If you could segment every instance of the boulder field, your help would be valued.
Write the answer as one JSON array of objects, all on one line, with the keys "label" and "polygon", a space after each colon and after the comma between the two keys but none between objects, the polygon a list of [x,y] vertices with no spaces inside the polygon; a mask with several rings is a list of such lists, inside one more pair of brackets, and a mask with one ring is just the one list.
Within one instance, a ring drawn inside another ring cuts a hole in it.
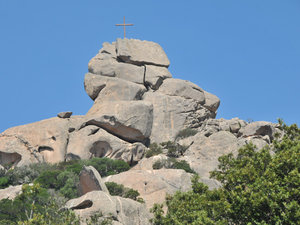
[{"label": "boulder field", "polygon": [[[153,170],[153,163],[159,159],[166,157],[165,151],[162,155],[145,158],[145,154],[149,149],[149,144],[171,141],[188,147],[177,159],[187,161],[193,170],[200,175],[203,182],[214,188],[220,184],[209,178],[209,172],[217,168],[219,156],[229,153],[235,154],[239,148],[250,141],[260,148],[271,143],[275,133],[279,131],[276,124],[262,121],[249,123],[238,118],[228,119],[216,119],[217,110],[220,104],[219,98],[189,81],[174,78],[168,69],[170,63],[166,54],[160,45],[154,42],[131,39],[118,39],[112,43],[103,43],[103,47],[99,51],[88,63],[88,71],[84,78],[84,88],[89,97],[93,100],[94,104],[86,115],[72,115],[72,112],[61,112],[55,117],[33,123],[6,129],[0,136],[0,168],[4,166],[17,167],[39,162],[45,162],[54,163],[77,159],[89,159],[93,157],[104,157],[123,160],[132,166],[131,170],[104,178],[105,181],[112,181],[134,189],[138,190],[149,209],[155,203],[162,203],[166,195],[174,193],[178,190],[185,191],[191,189],[190,174],[182,170],[164,168],[157,170]],[[83,195],[79,199],[71,200],[67,203],[67,207],[78,211],[79,215],[87,216],[83,208],[93,202],[88,214],[100,208],[115,216],[121,224],[132,224],[132,220],[139,224],[148,224],[143,218],[150,217],[140,203],[109,195],[104,184],[95,182],[96,178],[90,178],[89,174],[94,173],[94,169],[86,167],[81,176],[82,182],[81,191]],[[178,139],[178,133],[185,129],[192,129],[197,132],[192,136]]]}]

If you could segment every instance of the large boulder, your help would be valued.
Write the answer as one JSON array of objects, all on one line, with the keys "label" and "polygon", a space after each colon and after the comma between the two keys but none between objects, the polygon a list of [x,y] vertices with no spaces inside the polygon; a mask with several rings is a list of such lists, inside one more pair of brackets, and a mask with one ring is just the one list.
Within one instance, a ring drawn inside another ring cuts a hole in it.
[{"label": "large boulder", "polygon": [[117,137],[98,127],[93,125],[89,125],[71,133],[67,150],[67,160],[78,159],[88,159],[92,157],[105,157],[109,158],[122,160],[132,165],[139,161],[143,157],[146,148],[143,144],[139,143],[132,143],[132,144],[122,140]]},{"label": "large boulder", "polygon": [[83,195],[89,192],[94,191],[102,191],[108,193],[110,193],[109,192],[105,184],[102,180],[101,176],[97,170],[94,167],[90,166],[84,166],[82,170],[79,175],[79,189],[80,195]]},{"label": "large boulder", "polygon": [[156,90],[158,89],[163,82],[163,80],[167,78],[171,78],[172,76],[168,69],[165,67],[158,66],[152,65],[145,65],[145,85],[150,87],[151,89]]},{"label": "large boulder", "polygon": [[210,110],[214,112],[216,112],[220,104],[220,100],[217,96],[203,90],[203,92],[205,96],[205,102],[204,107],[205,107]]},{"label": "large boulder", "polygon": [[199,127],[203,121],[209,118],[214,118],[215,114],[203,107],[198,102],[193,99],[187,99],[180,96],[172,96],[166,95],[162,93],[156,92],[146,92],[143,97],[143,100],[149,102],[153,104],[153,123],[151,137],[150,136],[151,142],[155,142],[160,143],[166,141],[173,141],[180,130],[189,127]]},{"label": "large boulder", "polygon": [[196,85],[191,82],[184,80],[170,78],[172,79],[166,79],[160,87],[158,92],[171,96],[178,96],[182,97],[186,99],[192,99],[196,101],[200,104],[204,104],[205,100],[205,96],[202,89]]},{"label": "large boulder", "polygon": [[104,129],[110,133],[120,138],[129,142],[145,142],[150,136],[152,128],[153,118],[153,107],[151,103],[142,101],[116,101],[112,102],[102,102],[104,103],[96,102],[93,106],[88,112],[85,119],[86,121],[83,126],[90,125],[94,125]]},{"label": "large boulder", "polygon": [[239,135],[243,137],[256,136],[254,135],[264,136],[266,135],[270,137],[271,140],[273,140],[275,131],[275,125],[269,122],[262,121],[258,121],[256,122],[250,123],[246,126],[239,130]]},{"label": "large boulder", "polygon": [[90,73],[109,77],[116,77],[125,80],[140,84],[144,84],[144,76],[145,68],[142,66],[138,66],[126,63],[119,62],[112,58],[108,58],[110,59],[98,60],[91,60],[89,64],[89,71]]},{"label": "large boulder", "polygon": [[199,133],[194,136],[189,138],[189,142],[184,144],[190,144],[190,147],[186,151],[181,159],[186,160],[190,165],[193,170],[194,170],[203,178],[209,179],[209,172],[217,169],[218,163],[219,165],[218,158],[225,154],[232,153],[236,154],[239,147],[240,147],[238,143],[238,138],[233,134],[228,131],[220,131],[215,133],[214,133],[208,137],[200,133]]},{"label": "large boulder", "polygon": [[[68,129],[70,124],[69,119],[62,119],[56,117],[25,125],[10,128],[5,131],[1,134],[0,143],[0,151],[4,153],[16,153],[20,155],[23,160],[21,158],[19,165],[27,164],[41,160],[38,156],[42,156],[42,161],[53,163],[64,161],[65,154],[68,141]],[[15,155],[11,155],[8,157],[15,157]]]},{"label": "large boulder", "polygon": [[113,175],[103,178],[105,182],[114,182],[136,190],[140,193],[140,195],[145,201],[147,208],[151,208],[154,203],[163,203],[167,194],[173,194],[177,191],[187,191],[191,189],[191,178],[192,174],[187,173],[183,170],[175,169],[161,169],[159,170],[131,170],[115,175]]},{"label": "large boulder", "polygon": [[143,41],[135,39],[128,39],[124,38],[126,39],[117,39],[116,46],[117,57],[121,60],[125,62],[134,64],[138,65],[142,65],[146,64],[162,66],[168,67],[170,63],[167,56],[159,44],[149,41]]},{"label": "large boulder", "polygon": [[135,83],[113,77],[108,77],[96,75],[91,73],[86,73],[84,81],[84,86],[87,93],[90,97],[93,100],[97,99],[97,101],[118,101],[123,100],[127,101],[134,100],[140,100],[142,95],[147,90],[143,85],[139,85]]},{"label": "large boulder", "polygon": [[3,165],[10,165],[11,167],[27,165],[29,164],[38,162],[38,155],[39,155],[34,149],[27,141],[17,134],[1,134],[0,137],[0,164]]},{"label": "large boulder", "polygon": [[137,224],[141,224],[146,225],[150,224],[149,220],[151,216],[144,204],[142,204],[130,199],[127,199],[115,196],[111,196],[107,193],[102,191],[93,191],[87,193],[79,198],[70,200],[66,203],[65,207],[72,210],[84,220],[89,218],[94,215],[101,213],[104,218],[106,217],[113,218],[114,222],[119,222],[116,224],[128,225]]}]

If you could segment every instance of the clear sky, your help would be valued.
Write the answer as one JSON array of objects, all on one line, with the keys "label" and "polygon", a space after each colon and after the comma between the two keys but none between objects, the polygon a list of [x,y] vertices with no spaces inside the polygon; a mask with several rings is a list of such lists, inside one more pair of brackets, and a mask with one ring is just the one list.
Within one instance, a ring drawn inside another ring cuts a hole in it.
[{"label": "clear sky", "polygon": [[72,111],[77,115],[86,113],[93,104],[84,90],[83,81],[89,60],[98,52],[103,42],[111,42],[123,36],[123,29],[114,25],[123,22],[123,16],[135,26],[127,28],[127,37],[157,42],[163,47],[171,62],[170,69],[173,77],[192,81],[205,90],[217,95],[221,100],[217,117],[229,119],[235,117],[247,120],[276,122],[278,117],[283,118],[287,124],[300,122],[300,0],[250,0],[246,1],[236,0],[160,0],[111,1],[107,0],[53,0],[49,1],[33,0],[0,0],[0,128],[0,132],[10,127],[53,117],[60,111]]}]

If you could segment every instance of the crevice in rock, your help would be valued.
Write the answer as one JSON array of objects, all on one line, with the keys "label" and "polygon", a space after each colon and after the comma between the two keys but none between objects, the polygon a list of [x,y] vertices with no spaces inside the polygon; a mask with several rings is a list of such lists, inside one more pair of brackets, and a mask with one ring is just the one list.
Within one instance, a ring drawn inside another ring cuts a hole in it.
[{"label": "crevice in rock", "polygon": [[[111,122],[109,123],[103,122],[99,122],[94,120],[90,120],[82,124],[79,130],[87,126],[92,125],[97,126],[103,129],[107,132],[120,139],[130,143],[134,143],[139,142],[144,144],[145,145],[146,145],[147,139],[145,139],[142,141],[140,141],[132,140],[121,135],[120,133],[122,133],[126,134],[131,132],[132,134],[135,133],[135,136],[142,136],[141,132],[133,128],[124,126],[124,125],[116,121],[115,117],[112,116],[104,119],[107,119]],[[112,131],[114,130],[118,132],[116,132]]]},{"label": "crevice in rock", "polygon": [[90,136],[95,134],[101,129],[99,128],[95,128],[97,129],[92,129],[90,133],[90,134],[87,135]]},{"label": "crevice in rock", "polygon": [[47,151],[53,151],[55,150],[51,147],[47,146],[39,146],[38,148],[38,152]]},{"label": "crevice in rock", "polygon": [[84,209],[92,207],[93,203],[91,200],[85,200],[78,205],[70,208],[73,210]]},{"label": "crevice in rock", "polygon": [[74,130],[75,132],[75,128],[71,127],[68,129],[69,134],[70,132],[71,134]]},{"label": "crevice in rock", "polygon": [[143,65],[144,69],[143,82],[144,85],[147,91],[150,89],[150,83],[148,82],[146,82],[146,67],[147,66]]}]

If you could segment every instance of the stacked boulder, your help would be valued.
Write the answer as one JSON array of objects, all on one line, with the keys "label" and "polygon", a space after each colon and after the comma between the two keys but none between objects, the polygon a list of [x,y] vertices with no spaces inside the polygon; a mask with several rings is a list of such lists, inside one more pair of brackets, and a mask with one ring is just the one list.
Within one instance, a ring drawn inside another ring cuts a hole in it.
[{"label": "stacked boulder", "polygon": [[58,114],[58,118],[52,118],[30,124],[11,128],[0,134],[0,165],[20,166],[36,162],[44,161],[54,163],[66,160],[79,159],[87,159],[93,157],[105,157],[121,159],[131,164],[137,163],[143,156],[147,146],[152,142],[160,143],[164,141],[175,140],[176,134],[181,130],[188,127],[198,128],[209,118],[215,118],[217,109],[220,103],[217,97],[203,90],[196,85],[188,81],[173,78],[168,69],[170,63],[164,51],[157,43],[132,39],[119,39],[112,43],[104,43],[98,54],[90,60],[88,67],[89,73],[85,74],[84,86],[87,93],[95,103],[85,116],[71,116],[72,112],[63,112]]},{"label": "stacked boulder", "polygon": [[[217,110],[220,104],[219,98],[207,92],[192,82],[173,78],[168,69],[170,63],[164,51],[157,43],[132,39],[118,39],[112,43],[104,43],[98,54],[90,60],[84,80],[85,91],[94,102],[87,114],[82,116],[72,116],[72,112],[62,112],[56,117],[29,124],[11,128],[0,134],[0,168],[20,166],[38,162],[44,162],[55,163],[68,160],[79,159],[89,159],[93,157],[105,157],[123,160],[132,166],[137,165],[129,171],[107,177],[104,181],[113,181],[139,191],[144,199],[148,208],[152,207],[153,203],[162,203],[167,193],[172,194],[179,190],[186,191],[191,188],[190,174],[182,170],[174,169],[167,169],[153,170],[153,163],[158,160],[168,160],[166,155],[155,156],[147,159],[144,155],[151,143],[158,143],[174,141],[189,148],[176,160],[184,160],[190,164],[191,168],[199,174],[202,180],[212,188],[217,187],[219,183],[209,178],[209,172],[217,168],[219,156],[229,153],[236,153],[239,148],[250,141],[260,148],[271,143],[276,133],[280,132],[274,123],[262,122],[248,123],[237,118],[229,120],[221,119],[215,119]],[[82,210],[82,202],[88,203],[86,207],[90,208],[91,196],[94,190],[90,190],[90,185],[85,185],[81,190],[85,195],[75,203],[70,204],[69,208]],[[193,136],[179,140],[177,135],[181,130],[191,128],[198,132]],[[107,197],[108,202],[113,200],[115,207],[122,207],[117,204],[119,199],[110,197],[104,190],[96,193],[102,198]],[[124,204],[130,206],[132,202],[124,200]],[[141,210],[139,204],[134,212]],[[90,179],[85,181],[90,184]]]}]

